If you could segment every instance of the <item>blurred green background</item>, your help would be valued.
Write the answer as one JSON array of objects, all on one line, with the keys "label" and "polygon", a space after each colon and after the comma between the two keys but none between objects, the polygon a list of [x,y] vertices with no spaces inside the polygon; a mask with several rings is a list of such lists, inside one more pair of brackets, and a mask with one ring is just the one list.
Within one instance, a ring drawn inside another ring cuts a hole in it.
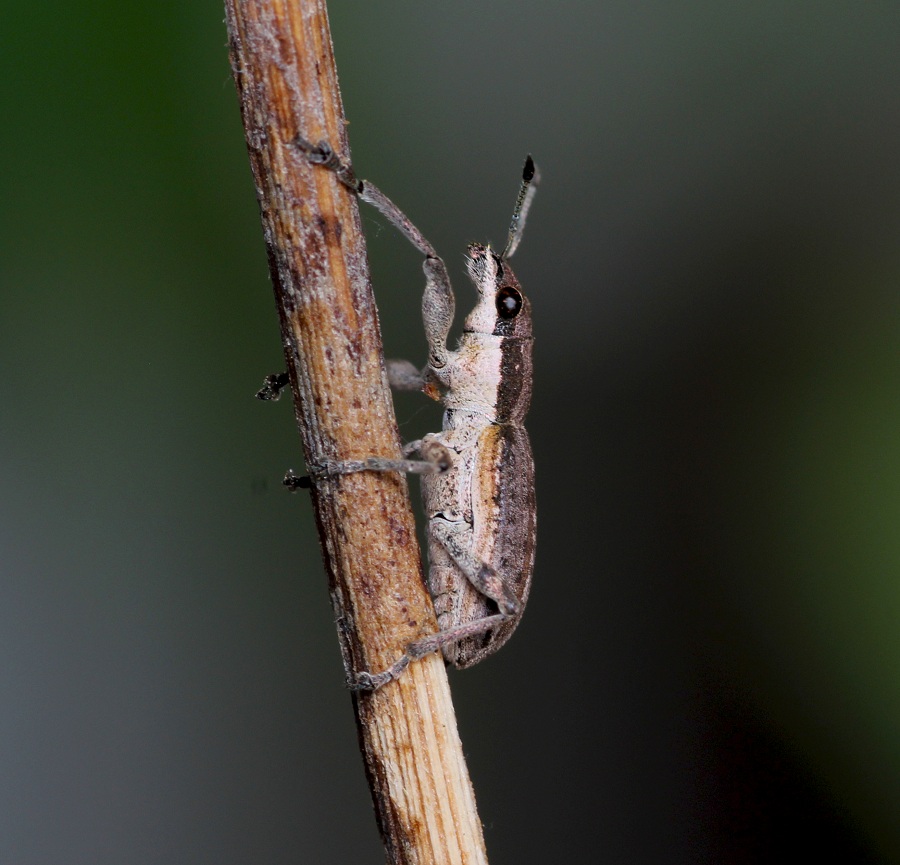
[{"label": "blurred green background", "polygon": [[[534,152],[544,177],[515,267],[535,309],[537,381],[530,426],[538,468],[539,540],[534,592],[520,632],[500,655],[451,679],[492,862],[776,863],[827,852],[846,862],[900,860],[900,240],[900,11],[894,2],[464,2],[331,4],[332,25],[355,164],[403,207],[448,261],[462,311],[474,297],[462,273],[467,241],[503,241],[524,153]],[[381,862],[309,502],[279,488],[285,469],[303,467],[289,404],[253,400],[265,374],[283,368],[266,260],[227,55],[221,3],[76,2],[3,5],[0,371],[0,863]],[[420,259],[379,216],[363,213],[387,354],[423,361]],[[404,394],[397,411],[405,439],[439,425],[438,407]]]}]

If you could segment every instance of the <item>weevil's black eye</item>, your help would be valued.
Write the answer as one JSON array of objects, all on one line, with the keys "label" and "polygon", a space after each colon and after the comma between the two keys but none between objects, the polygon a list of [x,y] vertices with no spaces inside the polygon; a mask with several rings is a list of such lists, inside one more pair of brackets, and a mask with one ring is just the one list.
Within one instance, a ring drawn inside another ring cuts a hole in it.
[{"label": "weevil's black eye", "polygon": [[512,319],[519,313],[522,307],[522,296],[516,289],[507,286],[502,288],[497,292],[496,299],[496,308],[501,319]]}]

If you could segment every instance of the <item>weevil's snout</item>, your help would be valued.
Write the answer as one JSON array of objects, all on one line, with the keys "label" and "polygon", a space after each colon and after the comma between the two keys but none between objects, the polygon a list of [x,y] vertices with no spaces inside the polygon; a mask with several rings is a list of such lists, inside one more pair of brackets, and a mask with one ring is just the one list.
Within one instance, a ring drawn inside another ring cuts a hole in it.
[{"label": "weevil's snout", "polygon": [[473,243],[468,246],[467,270],[480,295],[484,295],[488,291],[493,291],[496,277],[496,259],[491,253],[490,247],[482,244]]}]

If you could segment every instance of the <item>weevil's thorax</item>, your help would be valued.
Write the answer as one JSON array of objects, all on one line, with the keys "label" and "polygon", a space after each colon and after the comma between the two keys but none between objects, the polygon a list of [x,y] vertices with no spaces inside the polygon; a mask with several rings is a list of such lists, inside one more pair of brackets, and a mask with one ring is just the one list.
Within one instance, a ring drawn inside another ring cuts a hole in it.
[{"label": "weevil's thorax", "polygon": [[531,395],[532,359],[532,334],[530,305],[509,265],[487,246],[474,244],[469,247],[468,272],[478,292],[479,301],[466,318],[458,349],[453,355],[446,383],[449,389],[444,399],[445,405],[457,416],[462,412],[474,412],[487,417],[490,422],[505,423],[522,423],[529,407]]}]

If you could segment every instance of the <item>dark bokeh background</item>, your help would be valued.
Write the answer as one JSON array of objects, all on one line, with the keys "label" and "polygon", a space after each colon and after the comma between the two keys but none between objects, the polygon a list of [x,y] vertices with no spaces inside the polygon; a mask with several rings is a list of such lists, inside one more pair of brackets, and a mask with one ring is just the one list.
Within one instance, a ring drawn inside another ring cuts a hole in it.
[{"label": "dark bokeh background", "polygon": [[[538,467],[539,553],[532,600],[519,634],[496,658],[451,678],[492,862],[773,863],[830,852],[843,862],[888,862],[900,859],[900,350],[900,13],[894,2],[561,2],[333,3],[332,22],[355,163],[406,210],[447,259],[465,307],[462,253],[468,240],[503,240],[524,152],[537,156],[544,178],[515,267],[535,309],[537,382],[530,424]],[[5,5],[0,40],[2,69],[0,332],[0,863],[381,862],[308,501],[280,490],[284,469],[303,467],[289,406],[253,400],[264,375],[282,366],[274,305],[226,50],[220,3],[82,2]],[[418,255],[372,212],[364,216],[388,354],[425,358],[418,310],[422,279]],[[437,426],[438,407],[406,395],[397,405],[405,438]]]}]

